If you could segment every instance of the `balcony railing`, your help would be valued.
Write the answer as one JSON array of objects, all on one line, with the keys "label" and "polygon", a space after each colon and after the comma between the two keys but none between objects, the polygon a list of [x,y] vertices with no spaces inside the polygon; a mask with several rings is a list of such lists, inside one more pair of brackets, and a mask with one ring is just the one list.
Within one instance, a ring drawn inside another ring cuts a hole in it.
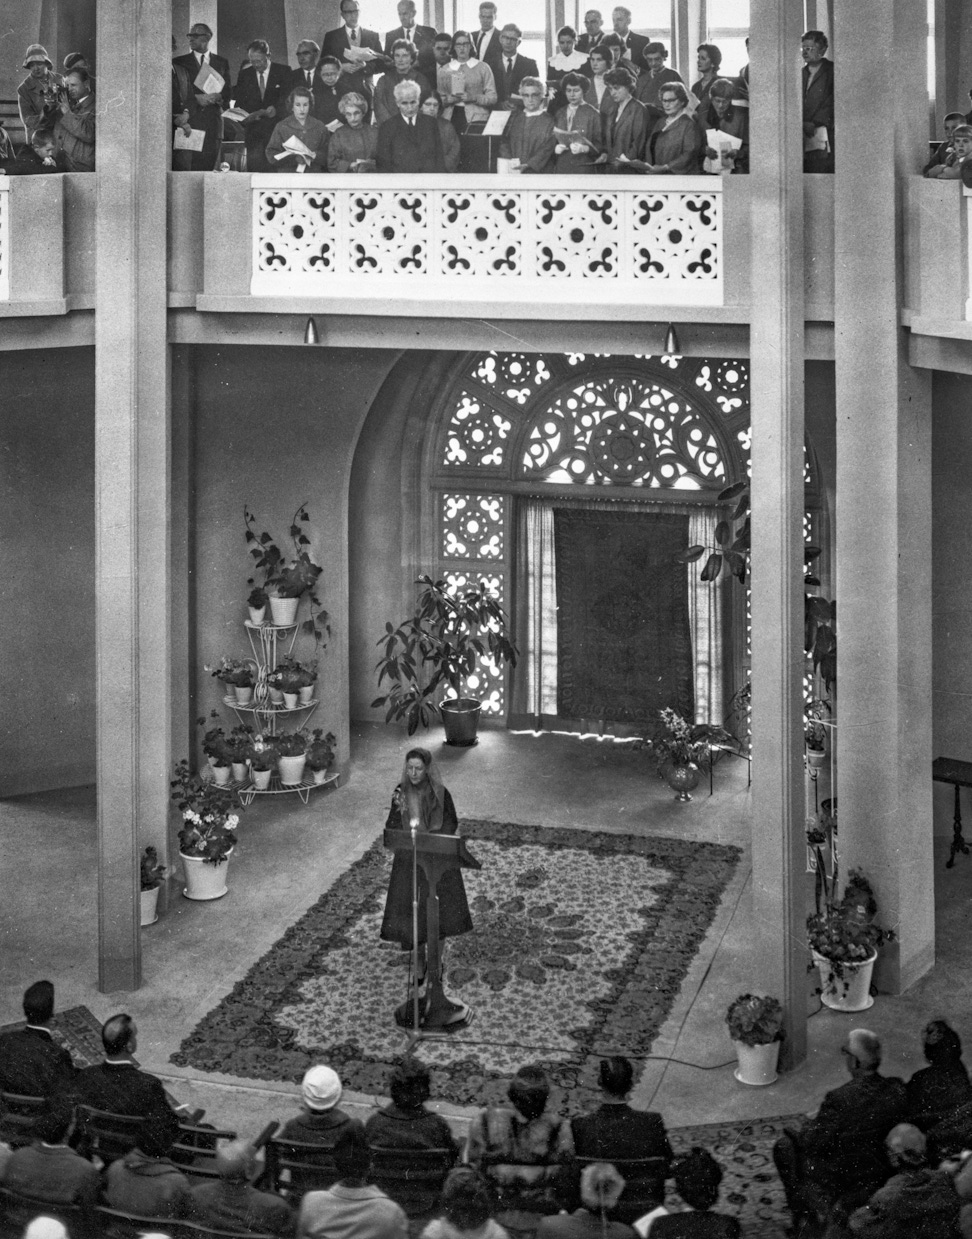
[{"label": "balcony railing", "polygon": [[255,177],[251,188],[253,238],[251,292],[257,296],[321,296],[386,291],[388,295],[463,298],[474,289],[489,296],[527,297],[536,294],[576,303],[598,302],[616,297],[620,291],[647,304],[718,306],[724,302],[723,245],[723,183],[720,178],[540,177],[437,177],[387,176],[288,176]]}]

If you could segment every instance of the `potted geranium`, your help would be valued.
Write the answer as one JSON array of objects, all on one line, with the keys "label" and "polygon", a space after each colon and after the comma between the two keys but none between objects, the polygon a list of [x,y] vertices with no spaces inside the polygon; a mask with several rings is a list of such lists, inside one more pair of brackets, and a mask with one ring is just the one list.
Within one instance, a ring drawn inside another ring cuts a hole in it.
[{"label": "potted geranium", "polygon": [[248,724],[239,724],[232,729],[226,742],[226,749],[230,757],[231,762],[232,778],[235,783],[242,783],[246,781],[247,775],[247,759],[254,729]]},{"label": "potted geranium", "polygon": [[289,709],[294,709],[298,706],[299,693],[304,677],[304,673],[300,663],[292,655],[287,655],[277,666],[271,674],[275,683],[282,693],[284,705]]},{"label": "potted geranium", "polygon": [[746,993],[739,996],[730,1004],[725,1018],[737,1055],[738,1067],[734,1077],[742,1083],[755,1086],[766,1086],[776,1080],[779,1049],[783,1034],[783,1008],[778,999]]},{"label": "potted geranium", "polygon": [[140,926],[149,926],[158,920],[157,905],[160,886],[167,876],[167,868],[160,863],[156,847],[150,845],[145,848],[142,854],[140,864]]},{"label": "potted geranium", "polygon": [[[323,570],[313,559],[310,551],[311,543],[303,527],[310,522],[305,505],[301,504],[290,522],[289,533],[293,546],[293,553],[290,557],[283,552],[270,532],[256,533],[254,514],[244,507],[245,539],[256,569],[263,574],[262,587],[268,595],[273,625],[289,627],[294,625],[300,598],[307,595],[310,605],[310,617],[302,624],[302,631],[314,637],[317,647],[322,648],[325,634],[329,633],[327,612],[323,611],[317,593],[318,582]],[[254,586],[254,577],[247,582]]]},{"label": "potted geranium", "polygon": [[272,774],[276,761],[276,750],[271,737],[265,737],[261,734],[257,734],[253,737],[247,753],[252,781],[255,788],[260,791],[266,791],[269,787]]},{"label": "potted geranium", "polygon": [[870,989],[871,978],[880,943],[893,939],[893,931],[885,930],[876,923],[877,904],[870,884],[859,870],[851,870],[841,899],[837,899],[838,872],[835,864],[833,876],[828,882],[822,854],[818,845],[815,896],[816,911],[807,918],[809,945],[821,978],[821,1001],[831,1009],[845,1011],[862,1011],[873,1005]]},{"label": "potted geranium", "polygon": [[301,729],[291,733],[281,733],[274,737],[280,781],[283,786],[296,786],[302,782],[306,758],[306,752],[308,744],[306,735]]},{"label": "potted geranium", "polygon": [[247,600],[250,624],[260,625],[264,623],[268,598],[266,590],[261,586],[255,586],[251,590]]},{"label": "potted geranium", "polygon": [[[220,786],[224,786],[230,781],[233,752],[225,732],[221,724],[208,728],[204,734],[202,744],[203,751],[207,755],[215,783]],[[206,720],[203,716],[196,720],[200,726],[205,726]],[[218,711],[212,710],[210,718],[219,719]]]},{"label": "potted geranium", "polygon": [[656,759],[658,772],[676,793],[676,801],[691,801],[691,792],[698,784],[701,765],[711,759],[710,752],[713,745],[726,743],[732,740],[730,733],[720,726],[709,724],[691,724],[672,707],[664,707],[659,711],[660,723],[642,738],[643,747]]},{"label": "potted geranium", "polygon": [[299,673],[298,693],[301,704],[306,704],[312,701],[314,688],[318,675],[317,661],[315,659],[298,663]]},{"label": "potted geranium", "polygon": [[207,666],[203,669],[209,671],[216,678],[232,688],[237,704],[248,705],[252,699],[258,668],[252,660],[230,658],[224,655],[216,667]]},{"label": "potted geranium", "polygon": [[230,811],[231,801],[224,791],[191,772],[188,761],[184,758],[175,767],[175,777],[171,782],[171,797],[182,816],[183,825],[179,832],[180,855],[185,866],[187,885],[183,893],[192,900],[212,900],[222,897],[227,892],[226,879],[229,858],[237,841],[235,830],[239,822],[238,813]]},{"label": "potted geranium", "polygon": [[[374,708],[386,708],[386,722],[405,721],[408,735],[412,735],[420,725],[427,728],[438,714],[443,718],[447,743],[462,746],[475,744],[481,701],[463,695],[466,679],[476,671],[480,659],[489,659],[498,668],[503,662],[515,667],[519,652],[509,636],[508,616],[485,580],[462,590],[423,574],[415,583],[420,586],[415,613],[395,627],[390,623],[377,643],[384,651],[377,665],[379,689],[387,677],[390,691],[371,702]],[[440,698],[445,688],[451,695]]]},{"label": "potted geranium", "polygon": [[315,728],[312,733],[312,739],[306,751],[306,767],[312,771],[314,782],[318,784],[323,782],[334,759],[336,736],[330,732],[325,735],[322,728]]}]

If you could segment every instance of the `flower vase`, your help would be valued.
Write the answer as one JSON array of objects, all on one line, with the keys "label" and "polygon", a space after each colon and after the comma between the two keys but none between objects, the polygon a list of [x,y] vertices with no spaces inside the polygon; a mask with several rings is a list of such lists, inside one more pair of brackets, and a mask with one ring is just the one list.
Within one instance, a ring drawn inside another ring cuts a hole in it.
[{"label": "flower vase", "polygon": [[740,1083],[756,1087],[771,1085],[777,1078],[777,1067],[781,1041],[777,1040],[769,1043],[750,1046],[740,1041],[732,1041],[737,1055],[738,1066],[733,1075]]},{"label": "flower vase", "polygon": [[258,626],[263,624],[266,616],[266,606],[260,608],[248,607],[249,615],[249,620],[252,625]]},{"label": "flower vase", "polygon": [[312,685],[302,686],[299,690],[299,699],[301,704],[307,704],[312,702],[315,684],[310,684]]},{"label": "flower vase", "polygon": [[290,693],[285,691],[283,694],[283,700],[284,704],[287,709],[296,709],[298,704],[299,696],[297,692]]},{"label": "flower vase", "polygon": [[289,626],[294,624],[300,598],[281,598],[270,595],[269,602],[271,611],[272,621],[275,626]]},{"label": "flower vase", "polygon": [[144,927],[155,923],[158,919],[157,906],[160,888],[157,886],[150,889],[140,891],[140,925]]},{"label": "flower vase", "polygon": [[270,769],[264,770],[251,769],[251,775],[254,788],[259,791],[264,791],[268,790],[272,773]]},{"label": "flower vase", "polygon": [[213,772],[214,781],[217,786],[226,786],[230,780],[231,772],[230,764],[215,765],[211,760],[210,765]]},{"label": "flower vase", "polygon": [[676,792],[675,799],[680,802],[688,802],[692,800],[691,792],[698,784],[700,776],[699,768],[694,762],[682,763],[670,762],[665,777],[671,789]]},{"label": "flower vase", "polygon": [[268,686],[269,701],[273,705],[283,705],[283,693],[279,688]]},{"label": "flower vase", "polygon": [[874,964],[878,955],[875,950],[868,959],[854,962],[841,960],[840,966],[842,977],[835,975],[833,961],[812,949],[813,960],[819,971],[821,982],[821,1003],[832,1010],[846,1012],[857,1012],[869,1009],[874,1001],[869,992]]},{"label": "flower vase", "polygon": [[316,769],[312,771],[313,779],[315,785],[320,785],[327,779],[327,768],[323,769]]},{"label": "flower vase", "polygon": [[182,892],[186,898],[197,901],[206,901],[218,899],[227,893],[226,877],[228,870],[228,861],[233,849],[229,850],[225,861],[218,864],[214,864],[199,857],[192,857],[179,853],[185,869],[187,885]]},{"label": "flower vase", "polygon": [[233,782],[242,783],[246,781],[247,775],[247,765],[245,761],[243,762],[233,762],[231,765]]},{"label": "flower vase", "polygon": [[290,756],[282,755],[278,758],[278,763],[281,785],[286,786],[296,786],[301,784],[306,760],[306,754],[302,754]]},{"label": "flower vase", "polygon": [[254,690],[252,685],[240,686],[242,685],[234,685],[233,690],[237,704],[242,705],[249,705],[252,700]]}]

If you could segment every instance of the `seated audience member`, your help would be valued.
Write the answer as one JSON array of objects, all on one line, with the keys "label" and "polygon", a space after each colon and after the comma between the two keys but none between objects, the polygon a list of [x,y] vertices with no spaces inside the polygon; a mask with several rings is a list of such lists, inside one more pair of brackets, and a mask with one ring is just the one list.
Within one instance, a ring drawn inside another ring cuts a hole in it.
[{"label": "seated audience member", "polygon": [[553,98],[550,105],[550,111],[553,116],[566,102],[562,89],[562,80],[568,73],[579,73],[588,63],[587,53],[575,50],[576,33],[572,26],[564,26],[557,33],[558,50],[548,61],[547,73],[546,77],[548,89],[553,91]]},{"label": "seated audience member", "polygon": [[742,1233],[738,1219],[729,1215],[713,1212],[718,1196],[723,1173],[717,1161],[702,1147],[694,1147],[690,1153],[678,1159],[673,1168],[676,1189],[688,1208],[688,1212],[672,1213],[656,1219],[650,1231],[651,1239],[737,1239]]},{"label": "seated audience member", "polygon": [[247,156],[247,170],[251,172],[265,172],[273,170],[268,163],[265,152],[278,118],[278,113],[282,115],[291,85],[292,71],[289,66],[271,61],[269,45],[264,39],[252,40],[247,49],[247,64],[242,68],[233,92],[234,104],[248,114],[242,122]]},{"label": "seated audience member", "polygon": [[376,160],[378,172],[412,174],[442,173],[445,169],[437,122],[420,112],[421,89],[417,81],[405,80],[394,86],[394,97],[398,110],[395,115],[379,125]]},{"label": "seated audience member", "polygon": [[18,102],[20,118],[29,144],[35,130],[40,127],[49,127],[52,121],[51,110],[63,88],[63,79],[55,73],[53,64],[42,44],[32,44],[27,49],[22,67],[28,71],[28,76],[18,85]]},{"label": "seated audience member", "polygon": [[317,1144],[327,1147],[333,1147],[342,1134],[359,1123],[337,1107],[344,1092],[339,1077],[333,1069],[324,1065],[317,1065],[308,1069],[303,1078],[301,1088],[301,1113],[288,1121],[277,1135],[278,1139]]},{"label": "seated audience member", "polygon": [[239,1139],[222,1143],[216,1151],[215,1164],[220,1176],[218,1180],[200,1183],[192,1189],[194,1220],[218,1229],[288,1236],[295,1232],[295,1216],[289,1204],[279,1196],[257,1190],[248,1181],[255,1171],[255,1152],[251,1144]]},{"label": "seated audience member", "polygon": [[495,84],[498,102],[497,107],[503,110],[511,110],[520,103],[520,87],[526,77],[539,78],[539,70],[535,60],[518,54],[518,48],[522,38],[522,32],[515,23],[507,23],[500,32],[499,39],[501,55],[494,71]]},{"label": "seated audience member", "polygon": [[944,1019],[934,1019],[927,1024],[923,1033],[923,1050],[928,1066],[915,1072],[907,1083],[906,1088],[909,1115],[912,1122],[926,1134],[956,1109],[972,1100],[972,1083],[962,1059],[962,1043],[958,1035]]},{"label": "seated audience member", "polygon": [[953,156],[952,138],[956,127],[966,121],[963,114],[959,112],[951,112],[946,115],[943,122],[945,137],[938,145],[935,151],[923,169],[923,176],[928,177],[937,177],[941,174],[934,169],[949,165]]},{"label": "seated audience member", "polygon": [[610,172],[631,172],[639,170],[631,165],[643,163],[649,128],[648,112],[644,105],[633,98],[633,81],[625,69],[617,67],[606,72],[605,81],[615,106],[605,122],[604,129],[605,152],[598,160],[608,163]]},{"label": "seated audience member", "polygon": [[540,173],[553,171],[556,140],[554,130],[554,122],[544,107],[544,88],[538,77],[528,77],[521,80],[519,92],[523,107],[516,109],[504,135],[503,147],[509,151],[509,157],[517,161],[519,173]]},{"label": "seated audience member", "polygon": [[718,79],[722,56],[721,50],[714,44],[701,44],[697,50],[697,67],[701,77],[690,88],[697,101],[695,108],[695,114],[699,124],[703,128],[715,128],[714,117],[710,111],[710,91],[713,84]]},{"label": "seated audience member", "polygon": [[492,1201],[487,1184],[478,1172],[468,1167],[459,1167],[450,1171],[443,1186],[439,1205],[440,1214],[426,1225],[419,1239],[509,1239],[507,1232],[491,1216]]},{"label": "seated audience member", "polygon": [[171,1121],[172,1115],[185,1117],[188,1107],[172,1107],[161,1082],[155,1077],[138,1069],[131,1059],[137,1048],[137,1026],[128,1014],[119,1014],[110,1018],[102,1027],[102,1040],[106,1055],[104,1062],[79,1071],[75,1087],[76,1100],[99,1110],[121,1115],[138,1116]]},{"label": "seated audience member", "polygon": [[95,99],[91,89],[89,76],[86,70],[76,68],[66,75],[64,81],[66,97],[59,98],[54,130],[58,152],[64,152],[69,171],[76,172],[95,172]]},{"label": "seated audience member", "polygon": [[299,66],[292,70],[291,90],[299,86],[305,87],[312,92],[316,91],[317,68],[320,57],[320,48],[316,41],[309,39],[303,39],[298,43],[295,54]]},{"label": "seated audience member", "polygon": [[545,1113],[549,1094],[549,1083],[541,1067],[527,1065],[519,1069],[509,1085],[508,1096],[511,1105],[491,1105],[473,1117],[470,1123],[465,1156],[468,1163],[483,1173],[492,1187],[497,1201],[499,1222],[515,1230],[529,1229],[532,1218],[557,1212],[559,1205],[558,1191],[563,1160],[569,1149],[569,1136],[564,1125],[556,1118]]},{"label": "seated audience member", "polygon": [[[50,1028],[54,1012],[54,986],[49,980],[34,982],[25,992],[22,1003],[26,1022],[25,1028],[0,1035],[0,1091],[35,1097],[46,1097],[71,1091],[78,1076],[68,1051],[54,1041]],[[41,164],[45,158],[53,158],[53,136],[49,130],[36,130],[41,135],[39,144],[29,147],[34,163]],[[64,170],[55,166],[52,170]]]},{"label": "seated audience member", "polygon": [[589,68],[590,85],[587,92],[586,98],[600,113],[605,134],[608,116],[615,110],[616,105],[606,82],[606,75],[611,67],[609,51],[598,46],[591,51],[589,59]]},{"label": "seated audience member", "polygon": [[69,1147],[68,1143],[73,1127],[73,1109],[70,1101],[62,1097],[51,1097],[36,1124],[37,1138],[33,1143],[14,1151],[6,1161],[0,1186],[54,1205],[78,1205],[92,1209],[97,1202],[99,1186],[99,1173],[96,1167]]},{"label": "seated audience member", "polygon": [[315,76],[314,99],[311,115],[328,126],[331,132],[343,122],[339,106],[341,98],[352,91],[341,72],[340,62],[336,57],[326,56],[320,60]]},{"label": "seated audience member", "polygon": [[662,86],[669,82],[682,83],[682,78],[676,71],[666,66],[665,61],[668,56],[668,51],[662,42],[651,42],[645,47],[642,58],[646,67],[639,76],[636,92],[636,99],[661,111],[660,94]]},{"label": "seated audience member", "polygon": [[952,138],[953,153],[951,161],[932,169],[929,174],[933,179],[960,180],[967,184],[972,183],[969,177],[972,166],[968,160],[972,150],[972,126],[965,124],[954,127]]},{"label": "seated audience member", "polygon": [[907,1095],[902,1079],[880,1075],[881,1043],[874,1033],[864,1029],[852,1030],[841,1049],[851,1080],[826,1094],[816,1115],[799,1130],[787,1129],[774,1146],[773,1155],[795,1223],[808,1214],[824,1219],[834,1201],[843,1196],[850,1207],[863,1203],[891,1175],[884,1142],[890,1129],[907,1120]]},{"label": "seated audience member", "polygon": [[[718,78],[710,89],[710,112],[717,120],[716,130],[739,140],[742,144],[736,149],[722,149],[720,163],[732,173],[749,173],[749,109],[736,102],[742,89],[725,78]],[[705,155],[709,160],[720,158],[720,151],[706,144]],[[704,134],[704,140],[708,143],[708,137]]]},{"label": "seated audience member", "polygon": [[635,1239],[636,1232],[630,1226],[617,1220],[614,1212],[625,1186],[625,1181],[611,1164],[595,1163],[584,1168],[580,1180],[580,1206],[575,1211],[542,1218],[537,1231],[537,1239]]},{"label": "seated audience member", "polygon": [[804,62],[802,73],[803,119],[803,131],[805,140],[814,138],[820,128],[826,130],[827,149],[804,149],[804,173],[834,173],[834,63],[825,56],[828,46],[828,39],[821,31],[811,30],[802,35],[801,52]]},{"label": "seated audience member", "polygon": [[359,173],[374,172],[376,167],[377,131],[373,126],[363,124],[367,108],[367,101],[354,90],[340,98],[338,108],[344,120],[344,125],[333,133],[328,145],[327,158],[328,171],[332,173]]},{"label": "seated audience member", "polygon": [[627,1182],[617,1216],[631,1222],[645,1212],[639,1205],[648,1197],[664,1200],[664,1184],[673,1156],[662,1116],[658,1112],[634,1110],[628,1103],[633,1080],[633,1067],[627,1058],[618,1056],[600,1060],[599,1078],[602,1100],[599,1108],[588,1115],[573,1118],[568,1124],[576,1156],[608,1162],[618,1159],[659,1158],[659,1170],[651,1172],[644,1171],[636,1178],[631,1171],[621,1171]]},{"label": "seated audience member", "polygon": [[915,1127],[903,1122],[888,1133],[885,1143],[889,1162],[895,1173],[863,1205],[851,1214],[848,1224],[850,1233],[875,1239],[938,1239],[957,1234],[962,1203],[949,1172],[928,1165],[925,1136]]},{"label": "seated audience member", "polygon": [[637,171],[652,174],[673,174],[678,175],[695,174],[701,172],[704,138],[698,125],[688,112],[688,93],[681,83],[670,83],[662,89],[661,100],[665,118],[656,122],[646,144],[645,163],[634,165]]},{"label": "seated audience member", "polygon": [[442,107],[441,98],[437,91],[433,91],[421,104],[421,111],[426,115],[436,120],[442,149],[444,168],[447,173],[457,172],[460,158],[460,148],[459,139],[455,129],[452,124],[441,117]]},{"label": "seated audience member", "polygon": [[[489,112],[497,103],[497,90],[492,69],[487,64],[472,57],[472,39],[466,31],[457,31],[453,39],[452,49],[454,60],[445,65],[439,63],[437,87],[446,111],[445,118],[452,121],[460,137],[469,125],[488,120]],[[436,44],[436,57],[439,62],[439,41],[437,37]]]},{"label": "seated audience member", "polygon": [[597,108],[584,101],[586,79],[579,74],[571,73],[562,78],[561,87],[567,101],[555,116],[556,163],[554,169],[557,173],[576,174],[594,174],[595,162],[602,150],[602,117]]},{"label": "seated audience member", "polygon": [[400,26],[386,33],[384,40],[384,55],[390,60],[394,44],[402,39],[417,49],[417,67],[427,81],[435,81],[435,59],[433,53],[433,46],[436,33],[435,28],[416,24],[417,8],[414,0],[398,0],[397,9]]},{"label": "seated audience member", "polygon": [[178,1131],[176,1123],[161,1120],[145,1122],[136,1147],[108,1167],[106,1173],[105,1199],[109,1207],[144,1217],[167,1219],[189,1218],[192,1214],[193,1200],[189,1182],[185,1175],[170,1159],[169,1155]]},{"label": "seated audience member", "polygon": [[383,74],[375,86],[373,101],[375,123],[380,126],[384,121],[400,115],[394,92],[396,85],[407,80],[416,83],[420,89],[420,102],[427,97],[431,89],[430,85],[425,76],[416,69],[418,54],[416,45],[400,39],[392,48],[393,67]]},{"label": "seated audience member", "polygon": [[297,1225],[298,1239],[406,1239],[408,1232],[408,1220],[404,1210],[376,1186],[368,1182],[371,1168],[371,1154],[363,1129],[356,1122],[341,1134],[334,1148],[334,1159],[340,1178],[329,1190],[306,1192],[301,1203]]},{"label": "seated audience member", "polygon": [[[311,114],[313,103],[313,93],[305,87],[299,86],[292,91],[284,105],[288,113],[274,128],[266,148],[266,163],[272,170],[324,172],[327,168],[327,153],[329,133],[323,121],[315,119]],[[294,138],[307,148],[308,153],[300,152],[291,153],[286,143]]]}]

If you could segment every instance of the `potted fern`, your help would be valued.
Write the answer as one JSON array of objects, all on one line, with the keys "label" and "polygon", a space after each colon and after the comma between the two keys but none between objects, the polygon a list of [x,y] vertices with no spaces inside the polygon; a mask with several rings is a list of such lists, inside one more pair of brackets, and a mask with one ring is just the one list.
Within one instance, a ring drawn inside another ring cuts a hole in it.
[{"label": "potted fern", "polygon": [[765,1086],[776,1081],[779,1050],[783,1034],[783,1008],[778,999],[746,993],[739,996],[730,1004],[725,1018],[739,1063],[734,1077],[741,1083],[754,1086]]},{"label": "potted fern", "polygon": [[387,622],[385,634],[377,642],[384,652],[376,666],[379,689],[386,678],[389,682],[389,691],[372,702],[373,707],[386,709],[386,722],[404,721],[409,737],[421,726],[427,729],[438,715],[443,719],[447,744],[462,746],[474,745],[482,702],[464,694],[467,679],[475,673],[480,659],[490,659],[495,666],[516,664],[518,650],[509,635],[508,616],[484,579],[464,590],[422,574],[415,583],[420,587],[415,611],[396,627]]}]

